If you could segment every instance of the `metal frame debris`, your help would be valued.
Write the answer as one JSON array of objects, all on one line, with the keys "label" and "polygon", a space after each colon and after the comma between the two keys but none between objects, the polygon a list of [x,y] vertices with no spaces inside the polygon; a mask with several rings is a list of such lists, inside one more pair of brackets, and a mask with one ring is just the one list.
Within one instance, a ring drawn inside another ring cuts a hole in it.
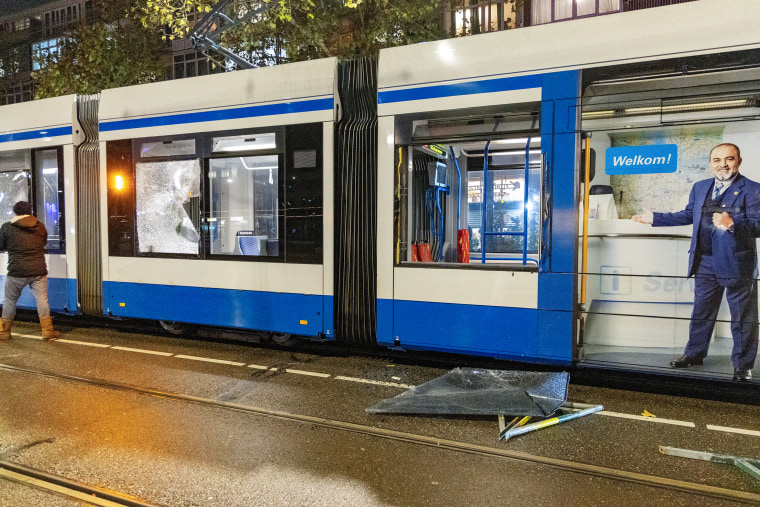
[{"label": "metal frame debris", "polygon": [[664,446],[660,446],[659,450],[662,454],[682,457],[732,465],[737,466],[739,469],[748,474],[756,480],[760,481],[760,459],[748,458],[726,455],[717,454],[706,452],[682,449]]}]

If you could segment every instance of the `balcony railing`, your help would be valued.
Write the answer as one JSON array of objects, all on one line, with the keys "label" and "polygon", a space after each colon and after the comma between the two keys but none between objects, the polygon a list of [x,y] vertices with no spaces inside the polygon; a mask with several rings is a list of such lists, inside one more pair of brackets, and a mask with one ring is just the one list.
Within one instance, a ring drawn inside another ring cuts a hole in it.
[{"label": "balcony railing", "polygon": [[623,0],[623,12],[659,7],[689,2],[696,1],[698,0]]}]

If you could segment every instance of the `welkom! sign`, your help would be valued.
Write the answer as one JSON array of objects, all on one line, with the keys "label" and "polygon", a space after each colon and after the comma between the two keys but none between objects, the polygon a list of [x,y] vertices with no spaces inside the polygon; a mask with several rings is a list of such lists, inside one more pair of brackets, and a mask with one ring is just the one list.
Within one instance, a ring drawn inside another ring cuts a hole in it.
[{"label": "welkom! sign", "polygon": [[605,158],[606,173],[610,175],[645,174],[658,173],[672,173],[677,171],[677,144],[662,144],[654,145],[619,147],[607,148]]}]

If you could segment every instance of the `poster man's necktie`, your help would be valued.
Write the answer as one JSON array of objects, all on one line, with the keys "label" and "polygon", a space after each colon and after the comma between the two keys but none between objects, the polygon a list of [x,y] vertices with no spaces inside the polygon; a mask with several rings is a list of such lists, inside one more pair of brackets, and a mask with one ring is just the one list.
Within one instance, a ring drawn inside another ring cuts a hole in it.
[{"label": "poster man's necktie", "polygon": [[714,200],[718,198],[721,192],[723,185],[722,183],[716,182],[713,193],[712,198]]}]

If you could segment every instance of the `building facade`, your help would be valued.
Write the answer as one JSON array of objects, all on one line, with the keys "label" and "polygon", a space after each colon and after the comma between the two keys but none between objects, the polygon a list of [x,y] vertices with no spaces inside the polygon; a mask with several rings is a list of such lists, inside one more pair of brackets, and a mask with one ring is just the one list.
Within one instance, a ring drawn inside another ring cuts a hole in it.
[{"label": "building facade", "polygon": [[[93,22],[93,8],[91,0],[0,0],[0,106],[34,99],[34,83],[32,72],[39,69],[39,56],[54,55],[61,41],[79,23]],[[663,6],[696,0],[464,0],[464,7],[447,10],[443,20],[450,33],[461,36],[518,28],[548,23],[561,22],[581,18]],[[178,79],[225,71],[225,66],[218,61],[212,62],[187,40],[175,40],[166,45],[164,79]]]}]

